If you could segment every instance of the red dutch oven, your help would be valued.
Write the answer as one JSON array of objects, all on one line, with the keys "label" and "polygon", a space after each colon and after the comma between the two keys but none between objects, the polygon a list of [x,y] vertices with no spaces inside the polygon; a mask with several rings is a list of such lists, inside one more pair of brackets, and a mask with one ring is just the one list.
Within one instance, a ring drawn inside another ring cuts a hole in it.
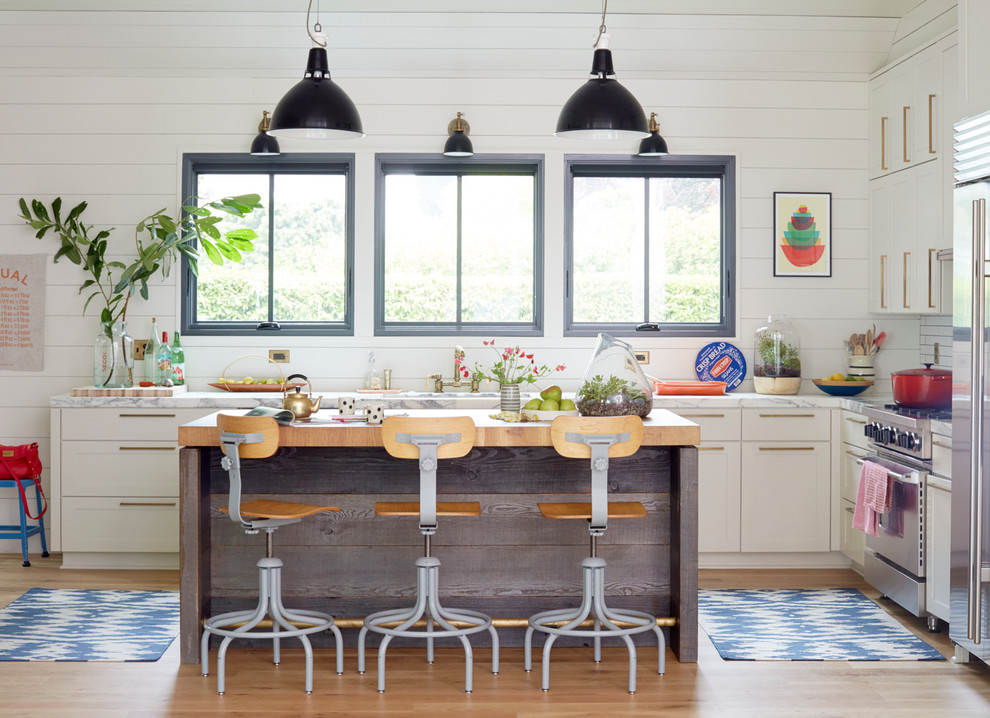
[{"label": "red dutch oven", "polygon": [[897,371],[891,372],[893,396],[895,403],[902,406],[914,408],[947,408],[951,405],[952,373],[946,370],[938,369],[932,369],[931,363],[926,363],[924,368]]}]

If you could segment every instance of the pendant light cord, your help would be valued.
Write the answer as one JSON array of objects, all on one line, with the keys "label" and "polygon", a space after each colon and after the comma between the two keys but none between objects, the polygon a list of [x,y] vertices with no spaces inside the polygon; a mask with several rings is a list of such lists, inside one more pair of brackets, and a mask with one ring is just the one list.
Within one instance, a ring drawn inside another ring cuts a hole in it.
[{"label": "pendant light cord", "polygon": [[593,46],[595,48],[597,48],[600,41],[601,37],[606,31],[606,27],[605,20],[607,8],[607,0],[603,0],[603,6],[601,22],[598,36]]},{"label": "pendant light cord", "polygon": [[[322,26],[319,20],[319,12],[320,14],[319,3],[317,9],[317,20],[313,27],[312,32],[310,29],[310,16],[313,0],[309,0],[307,11],[306,26],[307,32],[313,43],[321,47],[327,47],[327,42],[325,39],[321,42],[313,33],[322,34]],[[326,37],[324,33],[323,35],[324,39]]]}]

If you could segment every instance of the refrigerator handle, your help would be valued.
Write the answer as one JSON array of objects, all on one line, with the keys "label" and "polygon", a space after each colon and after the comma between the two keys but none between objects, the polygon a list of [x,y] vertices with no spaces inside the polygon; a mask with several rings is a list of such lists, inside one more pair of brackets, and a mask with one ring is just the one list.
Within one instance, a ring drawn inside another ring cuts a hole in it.
[{"label": "refrigerator handle", "polygon": [[968,605],[967,638],[977,645],[981,642],[982,539],[983,473],[983,432],[984,410],[983,396],[985,336],[985,282],[986,240],[985,224],[986,214],[986,200],[982,198],[972,202],[973,275],[970,398],[972,413],[971,429],[970,494],[970,529],[968,577]]}]

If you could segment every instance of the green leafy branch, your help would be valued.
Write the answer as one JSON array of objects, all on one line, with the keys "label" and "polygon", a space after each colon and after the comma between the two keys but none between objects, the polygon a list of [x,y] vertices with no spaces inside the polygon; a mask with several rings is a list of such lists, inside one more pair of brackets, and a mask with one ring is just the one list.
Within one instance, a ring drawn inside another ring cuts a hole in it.
[{"label": "green leafy branch", "polygon": [[241,262],[241,252],[251,252],[257,235],[252,229],[239,228],[222,233],[217,226],[227,216],[243,217],[261,206],[259,195],[249,194],[225,198],[200,205],[184,205],[182,219],[177,221],[160,209],[137,224],[135,231],[137,259],[128,265],[118,261],[106,261],[107,240],[114,228],[93,232],[93,226],[84,225],[80,218],[88,205],[84,200],[63,217],[61,197],[52,201],[50,211],[41,201],[20,199],[21,218],[36,231],[36,238],[41,239],[50,231],[58,237],[61,244],[53,259],[56,263],[64,256],[90,274],[79,288],[79,294],[94,287],[83,307],[84,315],[90,303],[99,296],[103,302],[100,319],[109,334],[112,323],[126,320],[128,302],[135,292],[148,299],[148,280],[158,273],[167,278],[173,263],[184,255],[192,272],[198,274],[199,247],[214,264],[222,265],[225,260]]}]

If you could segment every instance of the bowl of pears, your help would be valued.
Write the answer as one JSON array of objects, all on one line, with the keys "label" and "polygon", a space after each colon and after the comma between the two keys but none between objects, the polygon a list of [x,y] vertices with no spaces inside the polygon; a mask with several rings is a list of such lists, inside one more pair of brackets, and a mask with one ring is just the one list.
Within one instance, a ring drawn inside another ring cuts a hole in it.
[{"label": "bowl of pears", "polygon": [[559,416],[577,416],[578,412],[573,399],[563,397],[561,387],[554,385],[541,391],[540,396],[530,400],[522,407],[521,412],[528,421],[550,421]]}]

